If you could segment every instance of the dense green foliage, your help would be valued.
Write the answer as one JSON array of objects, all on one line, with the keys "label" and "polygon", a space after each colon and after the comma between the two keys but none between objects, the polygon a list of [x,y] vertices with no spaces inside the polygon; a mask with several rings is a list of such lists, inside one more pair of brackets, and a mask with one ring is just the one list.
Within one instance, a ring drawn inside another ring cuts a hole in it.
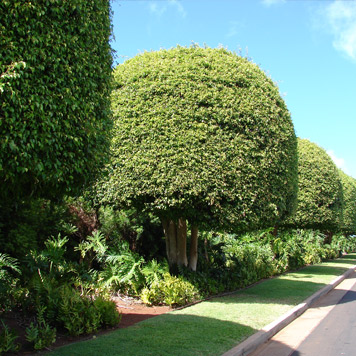
[{"label": "dense green foliage", "polygon": [[339,170],[341,180],[343,189],[343,199],[344,203],[343,208],[343,223],[341,229],[345,234],[352,235],[356,235],[356,180],[343,172],[343,171]]},{"label": "dense green foliage", "polygon": [[41,315],[38,322],[40,325],[43,318],[51,324],[65,328],[70,334],[75,335],[96,331],[100,326],[111,326],[117,324],[120,319],[114,303],[108,300],[104,293],[102,297],[96,296],[95,287],[98,285],[95,280],[95,274],[91,275],[89,270],[86,267],[68,259],[66,253],[66,246],[68,239],[59,237],[48,239],[45,244],[45,249],[38,252],[32,250],[27,259],[27,268],[23,272],[24,288],[28,290],[26,298],[23,302],[23,306],[27,306],[28,311],[34,308],[38,311],[41,307],[45,309],[45,316]]},{"label": "dense green foliage", "polygon": [[17,258],[21,259],[25,256],[32,250],[40,250],[48,236],[55,235],[59,233],[67,233],[65,226],[62,221],[69,218],[66,207],[62,204],[55,204],[49,200],[41,198],[36,199],[32,198],[16,204],[7,204],[3,206],[0,205],[0,238],[1,252],[9,254]]},{"label": "dense green foliage", "polygon": [[[26,328],[26,337],[33,345],[34,350],[49,346],[56,339],[56,330],[63,330],[72,335],[95,332],[98,328],[116,325],[120,319],[115,304],[109,300],[109,295],[118,292],[140,297],[147,304],[166,304],[174,306],[184,305],[208,296],[244,287],[261,279],[325,259],[338,257],[342,252],[349,252],[356,249],[356,238],[335,235],[331,245],[322,244],[325,236],[320,233],[304,230],[279,230],[276,237],[271,233],[273,229],[241,235],[202,232],[201,236],[206,242],[200,246],[200,255],[204,257],[200,259],[196,274],[182,266],[177,276],[169,274],[167,261],[148,260],[130,249],[127,235],[143,233],[144,217],[130,219],[136,214],[125,211],[115,211],[109,207],[103,207],[99,209],[95,229],[86,235],[91,229],[81,226],[86,221],[91,226],[90,216],[94,216],[89,205],[86,212],[82,202],[78,202],[73,212],[81,210],[82,221],[71,220],[79,225],[65,228],[71,235],[70,239],[59,237],[46,240],[42,249],[38,246],[19,261],[5,255],[0,255],[0,287],[1,291],[0,310],[20,310],[31,316],[32,323]],[[0,347],[11,350],[18,348],[15,335],[5,324],[0,331]],[[70,199],[72,209],[76,202]],[[105,234],[96,228],[102,227]]]},{"label": "dense green foliage", "polygon": [[26,1],[10,0],[1,0],[0,5],[0,149],[0,199],[27,196],[34,194],[53,197],[81,186],[100,165],[108,140],[107,134],[111,124],[109,97],[112,58],[109,40],[111,32],[109,0],[77,0],[73,1],[51,0]]},{"label": "dense green foliage", "polygon": [[307,228],[318,229],[323,231],[336,232],[340,231],[342,220],[343,199],[342,186],[337,167],[325,150],[313,143],[305,139],[298,139],[298,206],[292,223],[299,228]]},{"label": "dense green foliage", "polygon": [[356,254],[352,254],[340,259],[309,267],[279,277],[262,281],[249,288],[203,302],[187,308],[150,319],[140,323],[134,327],[118,330],[107,335],[87,342],[77,343],[56,350],[48,356],[96,356],[101,353],[110,356],[145,356],[149,355],[172,356],[214,356],[223,354],[270,323],[276,320],[328,284],[355,264]]},{"label": "dense green foliage", "polygon": [[4,353],[11,352],[17,352],[20,348],[20,344],[17,343],[16,340],[18,337],[15,331],[10,329],[1,319],[0,332],[0,356]]},{"label": "dense green foliage", "polygon": [[[261,279],[325,260],[356,249],[355,231],[356,227],[356,184],[354,179],[338,171],[325,151],[307,140],[299,140],[298,146],[289,112],[275,85],[255,64],[224,49],[182,48],[145,53],[118,66],[114,72],[114,91],[111,98],[114,121],[110,162],[90,197],[57,199],[83,186],[104,162],[112,122],[109,104],[111,75],[110,30],[110,6],[108,0],[36,1],[3,0],[0,4],[0,186],[0,312],[19,309],[33,318],[25,333],[35,349],[46,348],[56,340],[56,327],[73,335],[95,332],[102,327],[116,326],[121,317],[109,295],[118,292],[139,297],[147,304],[183,305],[211,295],[244,287]],[[192,257],[202,256],[193,272],[178,261],[175,275],[164,257],[163,234],[171,228],[171,245],[177,243],[177,255],[187,248],[187,226],[191,228]],[[3,323],[0,332],[0,352],[17,350],[16,335]],[[275,225],[280,225],[286,219],[296,230],[270,229]],[[327,233],[342,231],[346,236],[336,235],[325,244]],[[197,226],[205,245],[197,245]]]},{"label": "dense green foliage", "polygon": [[153,212],[161,218],[176,219],[181,218],[186,219],[197,225],[207,224],[237,230],[244,230],[274,224],[292,211],[296,194],[297,178],[296,138],[288,110],[275,85],[256,65],[224,49],[178,48],[141,54],[114,69],[114,90],[112,96],[112,108],[115,120],[112,145],[112,159],[108,172],[108,177],[99,190],[99,198],[103,202],[119,205],[124,204]]},{"label": "dense green foliage", "polygon": [[155,281],[147,287],[143,289],[140,295],[141,299],[145,304],[152,305],[164,304],[172,306],[182,306],[193,302],[197,300],[201,299],[198,289],[191,283],[185,280],[181,277],[172,276],[168,273],[166,273],[161,280]]},{"label": "dense green foliage", "polygon": [[196,274],[183,269],[182,274],[198,288],[200,294],[205,296],[245,287],[264,278],[300,268],[308,264],[318,263],[324,260],[339,257],[341,253],[354,251],[356,247],[356,239],[339,235],[333,237],[331,245],[324,244],[325,235],[317,231],[309,230],[280,230],[276,237],[271,233],[271,229],[260,232],[252,232],[238,236],[228,234],[206,233],[202,234],[206,240],[205,246],[199,253],[206,256],[200,260]]}]

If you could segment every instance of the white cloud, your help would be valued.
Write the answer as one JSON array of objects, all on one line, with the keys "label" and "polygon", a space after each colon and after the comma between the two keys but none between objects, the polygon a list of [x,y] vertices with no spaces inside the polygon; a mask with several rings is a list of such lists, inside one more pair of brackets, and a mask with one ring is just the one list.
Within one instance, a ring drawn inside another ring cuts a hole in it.
[{"label": "white cloud", "polygon": [[169,3],[176,8],[176,9],[180,15],[184,18],[188,15],[187,14],[183,6],[179,0],[169,0]]},{"label": "white cloud", "polygon": [[228,33],[227,31],[226,37],[230,38],[236,36],[238,34],[238,30],[242,27],[241,23],[237,21],[230,21],[229,26]]},{"label": "white cloud", "polygon": [[356,1],[347,1],[335,0],[325,8],[324,15],[326,23],[334,38],[333,45],[335,49],[342,52],[354,60],[356,60]]},{"label": "white cloud", "polygon": [[282,4],[286,2],[286,0],[262,0],[262,4],[269,7],[270,6],[275,5]]},{"label": "white cloud", "polygon": [[173,9],[178,12],[178,13],[182,18],[186,18],[187,14],[183,6],[179,0],[169,0],[165,1],[156,2],[150,2],[149,5],[149,9],[151,13],[156,15],[156,16],[160,17],[164,14],[170,9]]},{"label": "white cloud", "polygon": [[167,8],[167,6],[166,5],[162,6],[162,4],[158,4],[157,2],[153,2],[149,3],[149,8],[150,12],[160,17],[161,16],[166,12]]},{"label": "white cloud", "polygon": [[345,173],[349,174],[347,169],[345,160],[342,158],[337,157],[334,151],[332,150],[327,150],[328,155],[329,155],[334,162],[338,168],[342,169]]}]

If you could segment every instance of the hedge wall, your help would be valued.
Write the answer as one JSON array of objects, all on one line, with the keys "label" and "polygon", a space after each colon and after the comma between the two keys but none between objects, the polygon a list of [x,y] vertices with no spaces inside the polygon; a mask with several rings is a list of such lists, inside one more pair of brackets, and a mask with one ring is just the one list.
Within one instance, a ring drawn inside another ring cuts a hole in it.
[{"label": "hedge wall", "polygon": [[108,141],[107,134],[111,126],[109,95],[112,60],[109,38],[111,34],[110,9],[110,0],[1,0],[0,5],[0,138],[0,181],[2,197],[29,196],[27,195],[55,196],[70,191],[86,182],[102,161]]}]

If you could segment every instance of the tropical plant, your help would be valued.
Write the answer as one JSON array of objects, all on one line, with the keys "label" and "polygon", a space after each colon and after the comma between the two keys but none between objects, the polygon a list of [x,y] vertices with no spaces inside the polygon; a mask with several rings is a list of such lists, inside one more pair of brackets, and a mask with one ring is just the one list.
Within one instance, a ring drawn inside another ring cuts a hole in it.
[{"label": "tropical plant", "polygon": [[37,314],[36,323],[31,323],[29,327],[26,330],[26,339],[31,343],[32,343],[35,350],[40,350],[49,346],[53,344],[56,340],[56,329],[50,326],[45,319],[45,314],[46,306],[39,306],[37,310]]},{"label": "tropical plant", "polygon": [[14,330],[11,330],[1,319],[0,334],[0,356],[4,353],[11,352],[15,352],[19,351],[20,347],[20,344],[16,343],[15,341],[18,337],[18,336]]},{"label": "tropical plant", "polygon": [[[28,311],[45,308],[38,319],[48,321],[48,325],[56,325],[66,329],[71,335],[78,335],[95,331],[102,326],[112,325],[120,321],[120,316],[114,305],[104,293],[99,299],[97,292],[100,286],[100,279],[99,274],[87,269],[87,264],[78,264],[66,259],[66,245],[69,239],[60,235],[56,238],[50,238],[45,244],[43,251],[33,252],[28,257],[25,282],[28,292],[27,302],[23,306]],[[81,249],[86,252],[94,248],[98,255],[98,260],[103,260],[106,249],[100,233],[96,233],[86,244],[82,244]],[[41,322],[29,328],[29,336],[38,342],[38,347],[43,345],[44,340],[50,339],[50,328]]]},{"label": "tropical plant", "polygon": [[143,302],[150,305],[155,305],[164,304],[172,306],[182,306],[200,299],[199,292],[195,286],[189,282],[185,280],[180,276],[178,277],[172,276],[168,273],[166,273],[163,279],[158,281],[153,282],[149,288],[144,288],[142,291],[140,296]]},{"label": "tropical plant", "polygon": [[111,161],[107,168],[107,173],[97,187],[98,201],[115,206],[128,206],[153,213],[161,219],[166,237],[168,259],[171,267],[188,264],[186,249],[188,220],[192,230],[190,246],[190,268],[196,270],[197,256],[198,227],[207,225],[211,228],[241,231],[274,225],[290,214],[294,207],[297,184],[297,170],[296,139],[290,115],[274,83],[254,64],[224,49],[194,48],[178,48],[145,53],[118,65],[114,71],[114,90],[112,96],[112,107],[115,122],[112,143]]},{"label": "tropical plant", "polygon": [[14,297],[17,291],[18,276],[22,273],[16,259],[11,257],[6,254],[0,253],[0,310],[5,310],[10,308],[15,298]]}]

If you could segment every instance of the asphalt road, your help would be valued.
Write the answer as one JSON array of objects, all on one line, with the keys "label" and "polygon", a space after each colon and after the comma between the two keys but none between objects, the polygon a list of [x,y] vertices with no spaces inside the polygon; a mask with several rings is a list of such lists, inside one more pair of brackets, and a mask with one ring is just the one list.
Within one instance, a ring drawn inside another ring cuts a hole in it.
[{"label": "asphalt road", "polygon": [[339,356],[356,356],[356,274],[354,271],[351,276],[343,281],[342,283],[317,302],[301,316],[250,355],[251,356]]}]

